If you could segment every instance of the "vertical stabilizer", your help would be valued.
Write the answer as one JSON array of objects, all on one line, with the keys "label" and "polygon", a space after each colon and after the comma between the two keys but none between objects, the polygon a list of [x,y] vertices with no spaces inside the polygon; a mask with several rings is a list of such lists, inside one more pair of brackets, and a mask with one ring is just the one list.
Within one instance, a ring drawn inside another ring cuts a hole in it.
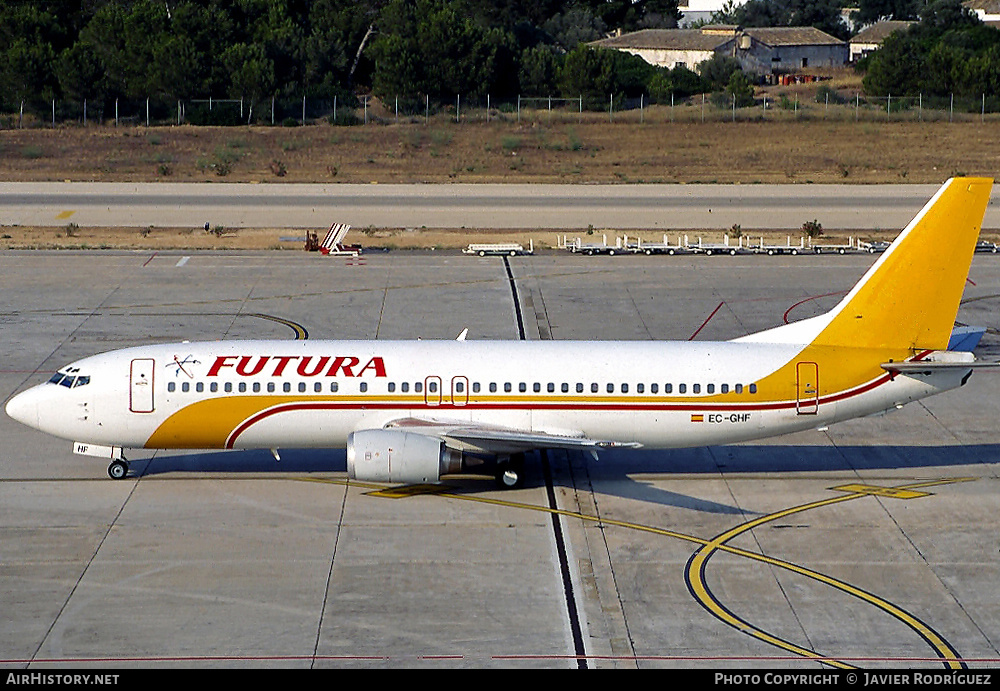
[{"label": "vertical stabilizer", "polygon": [[860,348],[920,351],[947,349],[993,184],[990,178],[952,178],[945,183],[841,302],[831,311],[823,315],[739,339],[745,341],[799,343],[821,346],[848,346]]}]

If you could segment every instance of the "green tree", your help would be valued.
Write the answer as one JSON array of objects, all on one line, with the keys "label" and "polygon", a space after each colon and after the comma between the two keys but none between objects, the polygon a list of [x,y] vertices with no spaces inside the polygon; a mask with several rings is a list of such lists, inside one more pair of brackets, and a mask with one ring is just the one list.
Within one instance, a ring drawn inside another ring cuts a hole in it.
[{"label": "green tree", "polygon": [[917,20],[920,4],[919,0],[859,0],[857,4],[858,10],[851,15],[854,22],[863,25],[872,24],[881,20]]},{"label": "green tree", "polygon": [[650,79],[648,85],[650,97],[654,103],[667,104],[671,103],[672,99],[685,98],[697,93],[701,93],[706,90],[704,80],[695,72],[685,67],[676,67],[672,69],[662,68],[657,69]]},{"label": "green tree", "polygon": [[53,98],[58,90],[58,81],[54,68],[56,55],[62,50],[64,35],[57,14],[32,3],[21,3],[0,6],[0,93],[14,101]]},{"label": "green tree", "polygon": [[738,60],[733,57],[719,54],[715,54],[713,57],[699,64],[698,69],[707,90],[722,90],[728,85],[733,74],[741,71],[741,66]]},{"label": "green tree", "polygon": [[407,98],[428,95],[438,101],[451,102],[456,95],[479,97],[489,94],[509,95],[515,92],[517,75],[514,40],[510,34],[498,28],[481,28],[467,13],[464,4],[459,0],[393,0],[382,12],[379,35],[372,45],[371,54],[374,58],[373,91],[379,98],[390,99],[396,96]]},{"label": "green tree", "polygon": [[249,101],[248,122],[253,122],[253,103],[275,93],[275,67],[264,47],[258,44],[237,43],[227,48],[220,58],[228,72],[231,80],[230,95],[235,98],[243,98]]},{"label": "green tree", "polygon": [[847,39],[849,32],[841,18],[842,0],[749,0],[745,3],[737,6],[733,1],[728,2],[721,11],[713,15],[713,22],[732,24],[748,27],[765,27],[812,26],[839,38]]},{"label": "green tree", "polygon": [[925,8],[918,23],[906,30],[891,34],[879,49],[863,62],[864,75],[863,82],[866,92],[876,96],[884,96],[888,94],[975,95],[988,92],[987,86],[994,81],[992,75],[985,71],[996,65],[995,58],[1000,50],[1000,33],[984,25],[957,0],[938,0]]},{"label": "green tree", "polygon": [[564,58],[563,54],[554,46],[541,44],[534,47],[525,49],[521,55],[519,76],[520,92],[526,95],[547,95],[557,93],[557,80]]},{"label": "green tree", "polygon": [[754,105],[754,87],[749,77],[741,71],[736,71],[731,74],[725,89],[725,92],[730,99],[735,102],[735,107],[746,107]]}]

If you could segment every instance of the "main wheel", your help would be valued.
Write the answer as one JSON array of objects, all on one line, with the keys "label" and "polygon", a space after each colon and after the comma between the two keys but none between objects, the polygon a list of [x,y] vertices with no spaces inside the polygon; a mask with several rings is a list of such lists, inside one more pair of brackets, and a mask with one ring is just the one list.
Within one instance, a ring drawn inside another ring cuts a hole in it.
[{"label": "main wheel", "polygon": [[505,489],[513,489],[520,488],[524,483],[524,454],[514,454],[507,460],[498,461],[495,478],[498,487]]},{"label": "main wheel", "polygon": [[122,460],[115,460],[108,466],[108,474],[111,479],[119,480],[125,478],[128,473],[129,467],[126,461]]}]

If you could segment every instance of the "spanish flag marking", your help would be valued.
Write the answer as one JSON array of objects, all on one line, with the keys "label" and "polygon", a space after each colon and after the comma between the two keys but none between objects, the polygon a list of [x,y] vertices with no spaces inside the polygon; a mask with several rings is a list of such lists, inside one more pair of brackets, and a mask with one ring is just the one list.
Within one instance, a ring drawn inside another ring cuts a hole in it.
[{"label": "spanish flag marking", "polygon": [[701,423],[699,422],[704,422],[704,415],[702,414],[692,414],[690,419],[692,423],[696,422]]}]

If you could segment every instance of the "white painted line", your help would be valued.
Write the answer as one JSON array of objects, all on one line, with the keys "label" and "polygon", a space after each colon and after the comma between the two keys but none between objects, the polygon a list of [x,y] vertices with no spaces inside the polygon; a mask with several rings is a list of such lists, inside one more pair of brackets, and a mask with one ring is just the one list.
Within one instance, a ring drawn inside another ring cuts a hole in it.
[{"label": "white painted line", "polygon": [[175,266],[178,267],[184,266],[188,261],[190,258],[190,256],[184,256],[179,260]]}]

